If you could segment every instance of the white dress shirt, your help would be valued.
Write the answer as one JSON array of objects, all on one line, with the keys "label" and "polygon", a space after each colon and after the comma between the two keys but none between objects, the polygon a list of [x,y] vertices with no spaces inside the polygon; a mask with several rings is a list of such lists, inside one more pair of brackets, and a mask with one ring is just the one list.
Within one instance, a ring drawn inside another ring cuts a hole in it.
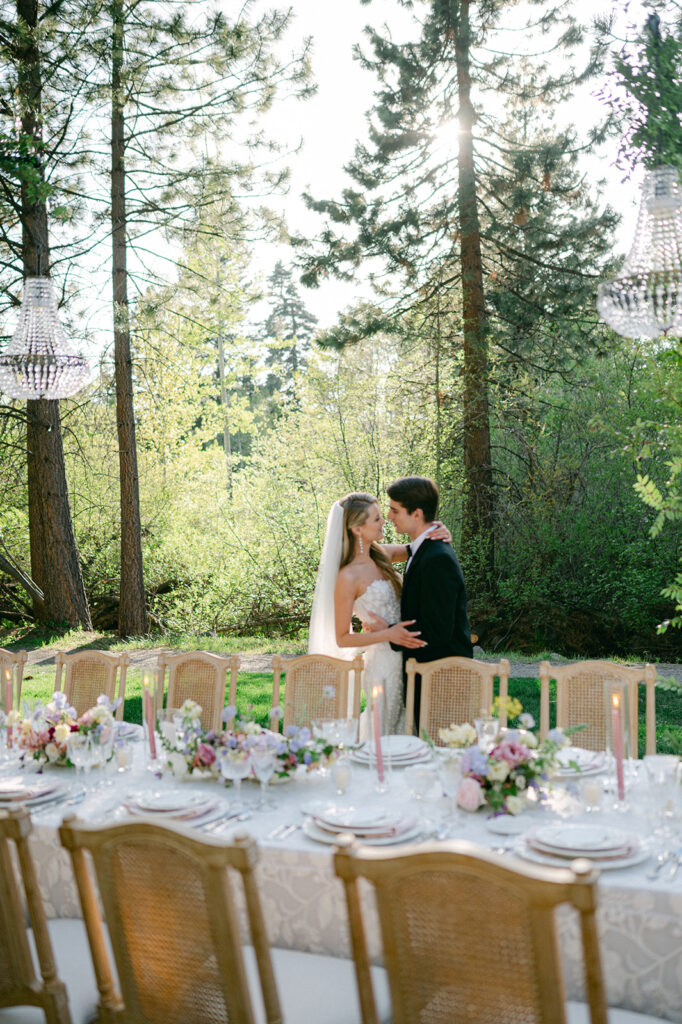
[{"label": "white dress shirt", "polygon": [[429,533],[436,527],[432,524],[424,530],[421,534],[409,543],[410,551],[411,552],[407,562],[405,572],[409,570],[410,565],[418,549]]}]

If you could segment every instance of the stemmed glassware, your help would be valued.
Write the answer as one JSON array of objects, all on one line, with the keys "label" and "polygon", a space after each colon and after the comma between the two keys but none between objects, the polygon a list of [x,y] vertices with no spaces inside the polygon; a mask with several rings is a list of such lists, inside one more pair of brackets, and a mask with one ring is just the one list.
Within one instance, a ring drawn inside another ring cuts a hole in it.
[{"label": "stemmed glassware", "polygon": [[499,719],[482,709],[477,717],[474,721],[479,746],[482,751],[487,754],[492,750],[498,735],[500,726]]},{"label": "stemmed glassware", "polygon": [[457,808],[457,796],[462,779],[461,760],[462,752],[453,750],[439,751],[436,767],[438,778],[444,794],[451,802],[450,824],[451,828],[460,816]]},{"label": "stemmed glassware", "polygon": [[67,749],[69,760],[75,765],[77,779],[79,779],[84,771],[86,778],[93,762],[92,757],[92,747],[90,735],[84,732],[72,732],[67,741]]},{"label": "stemmed glassware", "polygon": [[228,748],[223,748],[219,755],[219,765],[222,776],[227,780],[232,782],[235,790],[234,810],[243,810],[245,805],[241,796],[241,781],[248,776],[252,766],[250,752]]},{"label": "stemmed glassware", "polygon": [[258,811],[272,809],[276,806],[268,797],[268,785],[274,773],[275,768],[276,752],[271,746],[264,745],[251,748],[250,756],[254,774],[260,783],[260,798],[257,807]]}]

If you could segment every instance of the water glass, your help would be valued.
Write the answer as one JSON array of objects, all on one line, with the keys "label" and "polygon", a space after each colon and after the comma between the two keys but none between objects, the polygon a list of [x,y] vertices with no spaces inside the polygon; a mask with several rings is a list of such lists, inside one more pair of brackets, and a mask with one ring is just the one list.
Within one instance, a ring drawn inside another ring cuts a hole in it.
[{"label": "water glass", "polygon": [[601,779],[591,777],[581,778],[579,787],[580,791],[580,796],[586,813],[596,813],[600,811],[603,797],[603,783]]},{"label": "water glass", "polygon": [[77,779],[83,771],[87,775],[92,764],[92,751],[90,737],[87,733],[79,732],[72,732],[67,741],[67,750],[68,758],[76,768]]},{"label": "water glass", "polygon": [[219,754],[219,766],[222,776],[233,784],[235,792],[234,810],[242,810],[244,805],[241,795],[241,781],[248,776],[252,768],[250,754],[245,751],[240,751],[225,747]]},{"label": "water glass", "polygon": [[257,805],[257,809],[262,810],[274,809],[276,805],[268,797],[268,785],[274,773],[275,768],[276,752],[271,748],[256,748],[251,751],[250,756],[254,774],[256,778],[260,783],[260,799]]},{"label": "water glass", "polygon": [[655,755],[645,755],[643,761],[648,781],[647,805],[649,809],[650,819],[657,829],[665,829],[675,813],[675,804],[679,782],[680,760],[676,755],[653,754]]},{"label": "water glass", "polygon": [[120,737],[115,740],[114,750],[115,760],[117,765],[116,770],[119,773],[130,771],[132,767],[133,755],[133,751],[132,746],[128,740],[124,737]]},{"label": "water glass", "polygon": [[484,753],[488,754],[494,746],[499,733],[500,725],[498,718],[489,714],[482,710],[474,721],[479,747]]},{"label": "water glass", "polygon": [[350,786],[352,776],[350,756],[342,753],[331,761],[331,773],[333,782],[338,795],[343,795]]}]

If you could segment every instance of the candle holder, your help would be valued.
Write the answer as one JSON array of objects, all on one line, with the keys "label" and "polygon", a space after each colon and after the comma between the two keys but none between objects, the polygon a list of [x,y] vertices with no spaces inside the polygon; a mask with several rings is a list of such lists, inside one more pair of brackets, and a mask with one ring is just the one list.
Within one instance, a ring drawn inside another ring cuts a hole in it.
[{"label": "candle holder", "polygon": [[370,685],[370,735],[368,746],[370,770],[376,772],[375,783],[375,789],[381,793],[388,791],[391,781],[391,759],[390,746],[386,730],[387,716],[386,701],[383,684]]},{"label": "candle holder", "polygon": [[159,734],[157,732],[157,718],[162,709],[163,699],[163,673],[158,666],[154,666],[143,673],[142,700],[142,718],[145,738],[146,762],[146,769],[156,775],[160,775],[163,770],[165,760]]},{"label": "candle holder", "polygon": [[629,689],[626,683],[610,680],[604,682],[604,699],[606,754],[609,784],[609,789],[614,795],[614,810],[628,811],[626,779],[626,765],[632,755],[630,748],[630,722]]}]

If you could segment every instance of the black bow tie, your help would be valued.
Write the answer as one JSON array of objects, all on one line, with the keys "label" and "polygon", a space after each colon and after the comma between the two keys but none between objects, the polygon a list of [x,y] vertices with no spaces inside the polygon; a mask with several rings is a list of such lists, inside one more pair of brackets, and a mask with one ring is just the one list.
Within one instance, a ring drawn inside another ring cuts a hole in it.
[{"label": "black bow tie", "polygon": [[407,554],[409,559],[412,555],[412,549],[410,544],[408,543],[406,546]]}]

